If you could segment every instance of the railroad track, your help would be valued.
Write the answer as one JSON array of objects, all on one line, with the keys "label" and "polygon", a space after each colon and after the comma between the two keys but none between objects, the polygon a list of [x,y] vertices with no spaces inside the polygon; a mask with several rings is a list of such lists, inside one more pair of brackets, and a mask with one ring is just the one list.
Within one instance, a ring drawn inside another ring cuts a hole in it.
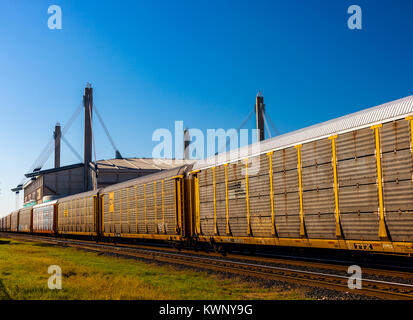
[{"label": "railroad track", "polygon": [[[312,287],[316,287],[385,299],[404,299],[413,300],[413,284],[397,281],[385,281],[377,279],[362,278],[362,289],[350,290],[348,286],[348,276],[341,274],[348,269],[341,265],[334,265],[315,262],[311,263],[299,261],[257,257],[250,257],[232,254],[225,257],[213,253],[209,254],[187,251],[179,252],[168,248],[125,245],[116,245],[80,240],[66,240],[19,234],[4,234],[0,236],[11,238],[31,240],[55,244],[60,244],[76,248],[128,257],[132,257],[147,260],[176,265],[182,265],[198,269],[213,270],[219,272],[228,273],[268,280],[288,282]],[[374,269],[363,269],[363,274],[380,275],[402,279],[413,279],[413,273]],[[313,270],[303,270],[302,266],[314,268],[325,269],[326,273]],[[282,262],[282,266],[273,265]]]}]

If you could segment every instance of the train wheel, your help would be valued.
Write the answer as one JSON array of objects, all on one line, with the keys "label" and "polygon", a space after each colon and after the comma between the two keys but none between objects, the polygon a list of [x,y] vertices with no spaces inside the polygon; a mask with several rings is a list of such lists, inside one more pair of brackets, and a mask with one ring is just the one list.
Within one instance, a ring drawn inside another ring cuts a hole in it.
[{"label": "train wheel", "polygon": [[214,252],[219,254],[223,254],[223,252],[225,252],[224,246],[219,244],[214,243],[212,244]]},{"label": "train wheel", "polygon": [[221,245],[220,247],[219,245],[219,252],[222,256],[226,256],[227,255],[227,251],[228,251],[226,246],[225,245]]},{"label": "train wheel", "polygon": [[173,241],[172,246],[179,251],[183,250],[182,249],[182,244],[178,242],[174,242]]}]

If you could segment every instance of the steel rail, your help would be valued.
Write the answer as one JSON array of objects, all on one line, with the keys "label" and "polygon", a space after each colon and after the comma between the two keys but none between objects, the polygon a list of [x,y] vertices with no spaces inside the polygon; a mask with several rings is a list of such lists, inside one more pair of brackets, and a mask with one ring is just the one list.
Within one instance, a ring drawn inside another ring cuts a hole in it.
[{"label": "steel rail", "polygon": [[[337,271],[347,272],[349,265],[358,264],[363,270],[363,275],[379,276],[408,279],[413,279],[413,272],[389,270],[388,268],[400,269],[400,266],[386,265],[381,265],[369,263],[362,263],[354,261],[350,261],[320,258],[312,258],[299,256],[283,255],[274,255],[254,256],[238,253],[231,253],[224,256],[229,259],[244,260],[262,263],[290,265],[299,267],[325,269]],[[152,250],[156,252],[162,251],[169,252],[176,252],[176,249],[169,246],[164,246],[149,244],[129,244],[117,243],[115,247],[120,247],[132,249],[139,249]],[[186,249],[181,249],[180,252],[185,254],[202,256],[223,258],[223,255],[215,252],[205,252]],[[76,240],[76,243],[99,243],[104,245],[115,246],[106,242],[101,242],[82,240]],[[65,242],[70,240],[63,240],[55,239],[55,241]],[[413,267],[409,270],[413,270]]]},{"label": "steel rail", "polygon": [[[275,264],[280,264],[296,266],[302,266],[308,268],[313,268],[328,269],[346,272],[349,265],[358,264],[363,270],[363,274],[367,274],[376,276],[379,275],[388,277],[392,277],[408,279],[413,279],[413,266],[406,271],[400,271],[392,270],[391,268],[399,270],[404,268],[400,266],[385,264],[381,265],[376,263],[351,261],[333,259],[297,256],[292,255],[272,254],[260,254],[252,256],[244,253],[232,253],[224,255],[212,251],[208,252],[191,249],[180,249],[179,252],[187,254],[214,257],[253,261],[262,263]],[[89,243],[121,247],[132,249],[148,249],[156,251],[176,252],[176,249],[168,245],[156,244],[131,244],[121,243],[111,244],[107,242],[101,242],[85,240],[80,240],[76,239],[76,243],[82,243],[89,244]],[[19,234],[15,233],[14,235],[26,238],[44,240],[51,239],[55,242],[67,242],[71,239],[45,238],[45,234],[40,236],[25,234]]]},{"label": "steel rail", "polygon": [[[257,263],[250,263],[237,261],[215,257],[208,257],[191,254],[176,252],[170,252],[145,248],[138,248],[99,243],[74,240],[65,240],[32,236],[31,239],[37,239],[44,242],[55,243],[62,243],[68,246],[83,249],[114,254],[122,256],[132,257],[179,265],[184,265],[197,268],[206,269],[252,277],[289,282],[293,282],[301,285],[321,287],[337,291],[344,291],[381,298],[390,299],[413,299],[413,285],[405,283],[387,281],[371,279],[362,279],[362,289],[351,291],[348,286],[348,277],[341,275],[312,271],[281,267],[270,266]],[[18,238],[30,238],[26,235],[12,234]]]},{"label": "steel rail", "polygon": [[[351,292],[347,283],[349,278],[345,276],[318,272],[301,270],[289,268],[268,266],[264,265],[214,258],[191,256],[185,254],[168,252],[160,252],[155,250],[145,249],[131,249],[99,244],[95,245],[81,244],[70,244],[68,245],[100,252],[103,250],[110,253],[122,256],[134,257],[179,265],[184,265],[197,268],[210,270],[212,269],[220,272],[236,274],[251,277],[255,277],[265,279],[292,282],[302,285],[321,287],[328,289],[339,291]],[[413,299],[413,285],[404,283],[386,281],[369,279],[362,279],[362,289],[353,291],[353,293],[358,294],[387,299]]]}]

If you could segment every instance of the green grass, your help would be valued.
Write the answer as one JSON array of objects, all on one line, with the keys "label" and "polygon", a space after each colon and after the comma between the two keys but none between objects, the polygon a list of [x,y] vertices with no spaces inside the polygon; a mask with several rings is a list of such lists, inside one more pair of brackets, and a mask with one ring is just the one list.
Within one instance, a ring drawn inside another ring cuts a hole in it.
[{"label": "green grass", "polygon": [[[196,271],[179,269],[171,266],[160,266],[131,259],[107,256],[95,253],[68,247],[61,247],[32,242],[28,242],[6,239],[0,239],[0,299],[157,299],[193,299],[197,300],[216,299],[301,299],[305,298],[303,293],[296,290],[282,292],[276,288],[264,288],[258,284],[245,282],[237,278],[223,278],[217,275]],[[49,265],[59,265],[62,269],[62,290],[49,290],[48,285],[48,269]]]}]

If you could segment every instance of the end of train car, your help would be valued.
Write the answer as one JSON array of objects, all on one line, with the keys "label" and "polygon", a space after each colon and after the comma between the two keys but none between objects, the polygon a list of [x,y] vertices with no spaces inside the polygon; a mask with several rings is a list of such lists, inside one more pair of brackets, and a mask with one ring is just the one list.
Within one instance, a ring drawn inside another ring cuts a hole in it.
[{"label": "end of train car", "polygon": [[33,215],[32,217],[33,210],[33,206],[29,206],[21,209],[19,211],[18,228],[18,232],[25,233],[31,233],[32,231],[32,225],[33,219],[32,221]]},{"label": "end of train car", "polygon": [[19,211],[15,211],[10,214],[10,229],[8,229],[12,232],[18,232],[19,224]]},{"label": "end of train car", "polygon": [[64,197],[57,200],[57,217],[56,230],[57,234],[62,235],[94,236],[98,236],[100,232],[99,227],[99,213],[100,209],[99,200],[99,193],[101,189]]},{"label": "end of train car", "polygon": [[33,206],[32,219],[32,232],[42,234],[55,234],[57,225],[57,200],[44,203]]},{"label": "end of train car", "polygon": [[183,166],[138,178],[104,188],[101,192],[102,205],[101,208],[101,234],[105,237],[118,237],[134,239],[145,239],[171,241],[180,242],[191,236],[186,233],[185,225],[184,194],[184,176],[188,166]]}]

